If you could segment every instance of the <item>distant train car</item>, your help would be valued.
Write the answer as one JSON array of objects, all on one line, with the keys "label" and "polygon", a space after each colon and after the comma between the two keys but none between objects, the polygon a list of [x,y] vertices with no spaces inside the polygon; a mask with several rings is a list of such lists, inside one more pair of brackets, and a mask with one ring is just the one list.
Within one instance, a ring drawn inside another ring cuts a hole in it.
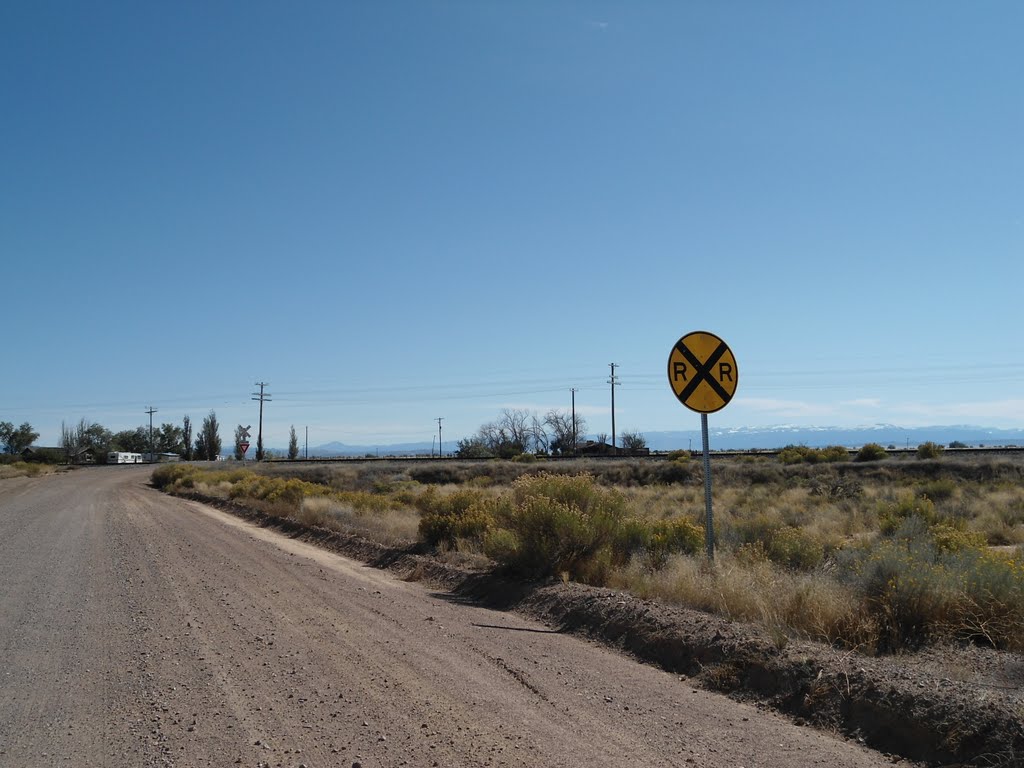
[{"label": "distant train car", "polygon": [[143,456],[141,453],[123,452],[115,452],[107,453],[107,464],[132,464],[143,463]]}]

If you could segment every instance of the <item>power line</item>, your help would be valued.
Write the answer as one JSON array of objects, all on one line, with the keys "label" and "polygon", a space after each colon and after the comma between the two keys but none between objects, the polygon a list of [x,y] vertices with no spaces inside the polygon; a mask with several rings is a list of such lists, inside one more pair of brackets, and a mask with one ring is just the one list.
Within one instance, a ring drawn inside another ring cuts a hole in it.
[{"label": "power line", "polygon": [[611,374],[608,381],[611,385],[611,418],[612,440],[612,445],[613,453],[617,452],[616,451],[615,418],[615,385],[617,382],[617,378],[615,374],[615,369],[618,365],[614,363],[610,363]]},{"label": "power line", "polygon": [[260,387],[260,393],[252,393],[252,400],[258,400],[260,404],[259,411],[259,421],[258,436],[256,458],[257,461],[262,461],[264,457],[263,443],[262,438],[262,427],[263,403],[271,401],[269,393],[265,393],[264,389],[267,383],[258,381],[255,385]]},{"label": "power line", "polygon": [[570,388],[571,396],[571,413],[572,425],[573,447],[573,454],[575,457],[578,453],[578,445],[577,424],[575,410],[575,394],[578,389],[574,388]]},{"label": "power line", "polygon": [[150,444],[150,462],[154,461],[155,453],[155,448],[153,438],[153,414],[158,411],[150,405],[145,412],[150,416],[149,440]]}]

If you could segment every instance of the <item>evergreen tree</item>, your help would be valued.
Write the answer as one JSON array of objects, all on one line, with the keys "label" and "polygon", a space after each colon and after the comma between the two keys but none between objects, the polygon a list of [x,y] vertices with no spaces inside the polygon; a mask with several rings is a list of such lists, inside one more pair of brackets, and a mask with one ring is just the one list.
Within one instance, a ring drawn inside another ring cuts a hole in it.
[{"label": "evergreen tree", "polygon": [[221,439],[219,435],[219,426],[215,412],[211,410],[208,416],[204,418],[202,425],[195,444],[195,458],[202,460],[216,460],[221,450]]}]

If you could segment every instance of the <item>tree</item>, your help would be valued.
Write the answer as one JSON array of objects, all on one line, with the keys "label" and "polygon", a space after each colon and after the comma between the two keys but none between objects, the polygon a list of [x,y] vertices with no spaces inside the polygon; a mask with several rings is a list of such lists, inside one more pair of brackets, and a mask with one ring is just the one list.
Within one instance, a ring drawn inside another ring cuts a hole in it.
[{"label": "tree", "polygon": [[169,423],[163,423],[158,432],[153,433],[157,452],[181,454],[183,451],[183,433],[181,428],[176,425]]},{"label": "tree", "polygon": [[12,422],[0,422],[0,443],[2,443],[4,448],[4,453],[11,454],[15,452],[11,448],[11,441],[15,428]]},{"label": "tree", "polygon": [[244,460],[246,451],[243,450],[242,443],[246,442],[245,435],[245,429],[240,425],[235,428],[234,435],[234,458],[237,460]]},{"label": "tree", "polygon": [[31,445],[39,437],[39,433],[35,432],[30,423],[26,422],[15,428],[11,422],[0,422],[0,441],[4,446],[4,451],[8,454],[19,454]]},{"label": "tree", "polygon": [[550,432],[549,448],[554,453],[563,454],[571,454],[586,431],[586,422],[580,414],[575,414],[575,431],[573,423],[573,414],[568,411],[560,411],[556,409],[552,409],[545,415],[544,422]]},{"label": "tree", "polygon": [[183,459],[190,460],[193,458],[192,435],[192,427],[190,417],[186,414],[183,418],[182,432],[183,454]]},{"label": "tree", "polygon": [[294,425],[292,425],[290,429],[289,445],[288,450],[288,458],[294,460],[298,458],[299,454],[299,448],[298,441]]},{"label": "tree", "polygon": [[647,448],[646,440],[642,433],[635,431],[626,431],[621,434],[621,448],[628,451],[643,450]]},{"label": "tree", "polygon": [[548,435],[544,427],[544,422],[534,412],[531,417],[529,432],[530,432],[530,441],[532,449],[535,453],[547,453],[549,450],[549,440]]},{"label": "tree", "polygon": [[144,426],[140,426],[133,430],[124,430],[112,435],[111,448],[117,450],[129,452],[142,453],[149,451],[149,440],[148,427]]},{"label": "tree", "polygon": [[504,409],[498,423],[500,429],[506,433],[510,442],[520,447],[520,452],[529,451],[534,439],[533,425],[530,412],[522,409]]},{"label": "tree", "polygon": [[75,427],[69,428],[62,423],[61,447],[65,450],[69,461],[76,462],[82,460],[85,452],[91,450],[97,461],[104,462],[113,442],[114,435],[100,424],[93,423],[83,417]]},{"label": "tree", "polygon": [[480,436],[478,435],[459,440],[457,444],[457,454],[459,458],[488,458],[495,455],[490,448]]},{"label": "tree", "polygon": [[863,445],[855,456],[853,461],[864,462],[877,461],[886,459],[888,455],[887,450],[877,443],[868,443]]},{"label": "tree", "polygon": [[195,442],[195,458],[199,460],[217,460],[221,450],[221,439],[219,435],[219,426],[215,412],[211,410],[208,416],[204,418],[200,431]]},{"label": "tree", "polygon": [[133,430],[124,430],[112,435],[111,442],[111,449],[116,450],[141,453],[148,453],[152,450],[156,453],[173,453],[182,454],[184,450],[184,440],[182,428],[170,423],[165,423],[152,431],[152,446],[150,440],[150,431],[148,425],[141,425]]}]

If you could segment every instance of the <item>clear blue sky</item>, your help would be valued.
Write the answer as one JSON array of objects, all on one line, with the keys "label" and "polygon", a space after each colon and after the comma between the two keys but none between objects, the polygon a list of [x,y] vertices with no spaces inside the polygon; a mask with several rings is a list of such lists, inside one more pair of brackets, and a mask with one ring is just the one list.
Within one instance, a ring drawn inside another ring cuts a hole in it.
[{"label": "clear blue sky", "polygon": [[445,441],[470,434],[505,408],[569,408],[571,386],[593,432],[610,432],[609,362],[617,362],[616,429],[699,429],[699,417],[676,402],[665,378],[669,348],[685,332],[708,329],[728,341],[741,369],[737,395],[712,426],[872,424],[1024,426],[1024,46],[1024,4],[1013,2],[485,2],[40,2],[0,5],[0,270],[4,311],[0,420],[35,424],[44,445],[57,442],[61,423],[87,418],[116,431],[148,422],[147,405],[161,423],[216,410],[227,442],[236,423],[257,424],[254,381],[269,382],[263,433],[267,446],[285,446],[290,425],[319,443],[380,444],[431,439],[442,416]]}]

